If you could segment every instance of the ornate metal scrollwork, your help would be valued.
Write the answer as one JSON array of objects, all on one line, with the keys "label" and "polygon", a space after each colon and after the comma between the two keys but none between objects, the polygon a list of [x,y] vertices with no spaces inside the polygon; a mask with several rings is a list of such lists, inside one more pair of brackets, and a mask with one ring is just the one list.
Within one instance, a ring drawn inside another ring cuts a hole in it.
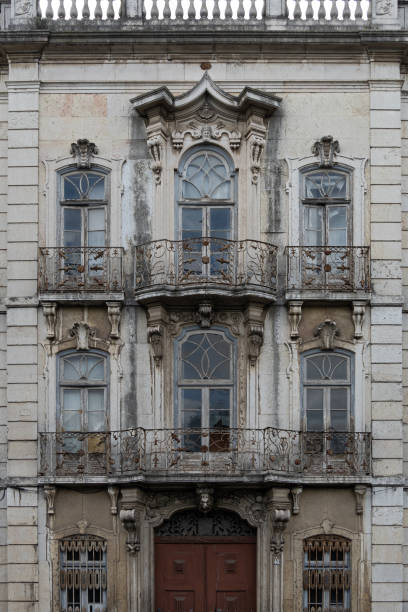
[{"label": "ornate metal scrollwork", "polygon": [[156,528],[156,536],[163,536],[244,536],[256,536],[256,529],[252,527],[243,519],[233,512],[221,509],[214,510],[204,515],[196,509],[192,509],[175,513],[170,519],[164,521],[162,525]]}]

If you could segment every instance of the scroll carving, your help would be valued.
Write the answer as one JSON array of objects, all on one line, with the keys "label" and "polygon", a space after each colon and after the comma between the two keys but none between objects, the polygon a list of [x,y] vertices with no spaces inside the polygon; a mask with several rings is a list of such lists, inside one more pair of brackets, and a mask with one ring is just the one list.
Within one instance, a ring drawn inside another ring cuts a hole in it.
[{"label": "scroll carving", "polygon": [[70,336],[76,338],[77,346],[77,350],[89,350],[89,341],[90,337],[95,337],[95,330],[89,326],[85,321],[75,322],[70,331]]},{"label": "scroll carving", "polygon": [[44,302],[42,305],[44,315],[46,319],[47,325],[47,338],[51,340],[55,339],[56,333],[56,322],[57,304],[52,302]]},{"label": "scroll carving", "polygon": [[153,173],[156,184],[160,184],[161,182],[162,167],[163,147],[162,141],[160,136],[156,135],[151,137],[147,139],[147,145],[152,158],[153,159],[152,168]]},{"label": "scroll carving", "polygon": [[335,339],[339,334],[337,327],[336,322],[329,319],[327,319],[319,325],[316,330],[314,335],[320,337],[321,347],[324,350],[333,350],[335,345]]},{"label": "scroll carving", "polygon": [[70,152],[76,159],[77,168],[90,168],[91,164],[91,160],[92,156],[98,153],[98,150],[95,143],[91,143],[88,139],[78,139],[76,143],[72,143],[71,146]]},{"label": "scroll carving", "polygon": [[340,146],[338,141],[334,140],[332,136],[328,135],[329,136],[323,136],[320,140],[315,142],[312,147],[312,151],[313,155],[320,157],[320,167],[328,168],[334,166],[334,158],[336,154],[340,153]]},{"label": "scroll carving", "polygon": [[163,356],[163,327],[160,325],[148,326],[148,340],[152,347],[154,360],[157,366],[159,365]]},{"label": "scroll carving", "polygon": [[118,339],[120,336],[120,330],[121,306],[121,302],[107,302],[108,314],[108,318],[111,325],[110,338],[113,339]]},{"label": "scroll carving", "polygon": [[293,341],[299,338],[299,324],[301,320],[302,316],[302,306],[303,302],[299,301],[290,301],[289,304],[289,309],[288,314],[290,329],[290,336]]},{"label": "scroll carving", "polygon": [[137,553],[140,549],[140,531],[139,527],[140,517],[139,513],[134,509],[121,509],[119,517],[124,527],[127,532],[127,536],[126,547],[128,552],[133,555]]},{"label": "scroll carving", "polygon": [[249,142],[250,150],[250,155],[251,163],[250,167],[252,175],[252,183],[257,185],[259,178],[261,165],[261,160],[263,152],[265,145],[265,138],[259,135],[252,135]]}]

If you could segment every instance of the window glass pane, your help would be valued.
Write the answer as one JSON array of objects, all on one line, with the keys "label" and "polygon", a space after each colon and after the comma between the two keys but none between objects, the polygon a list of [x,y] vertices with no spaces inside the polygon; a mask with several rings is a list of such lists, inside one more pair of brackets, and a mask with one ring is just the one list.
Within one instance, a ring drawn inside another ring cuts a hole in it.
[{"label": "window glass pane", "polygon": [[334,388],[330,389],[330,406],[331,410],[342,410],[347,411],[348,407],[348,387],[342,388]]},{"label": "window glass pane", "polygon": [[345,381],[349,380],[348,359],[347,358],[339,355],[322,354],[313,356],[306,358],[306,380],[322,380],[331,381],[329,380]]},{"label": "window glass pane", "polygon": [[323,239],[323,212],[321,207],[304,206],[304,244],[311,246],[318,246],[322,245]]},{"label": "window glass pane", "polygon": [[[105,413],[100,411],[88,412],[88,431],[92,432],[103,431],[105,427]],[[96,447],[95,443],[93,447]]]},{"label": "window glass pane", "polygon": [[210,415],[210,427],[230,427],[230,397],[231,391],[228,389],[210,389],[209,403]]},{"label": "window glass pane", "polygon": [[182,194],[185,199],[230,199],[230,194],[231,180],[229,176],[229,172],[224,161],[213,153],[209,152],[204,152],[194,157],[188,164],[182,184]]},{"label": "window glass pane", "polygon": [[104,389],[88,389],[88,412],[97,411],[104,411]]},{"label": "window glass pane", "polygon": [[63,411],[80,411],[81,408],[80,403],[80,389],[63,389]]},{"label": "window glass pane", "polygon": [[93,172],[79,172],[63,176],[63,198],[66,200],[101,200],[105,199],[105,177]]},{"label": "window glass pane", "polygon": [[347,246],[347,211],[346,207],[328,207],[327,213],[328,215],[328,244],[334,246]]},{"label": "window glass pane", "polygon": [[[203,234],[203,211],[201,207],[197,208],[192,208],[182,207],[182,234],[181,238],[184,240],[191,238],[200,238]],[[201,244],[199,244],[199,250],[201,250]]]},{"label": "window glass pane", "polygon": [[201,427],[201,418],[202,396],[202,390],[194,388],[195,389],[187,389],[185,388],[181,390],[182,408],[183,412],[187,413],[187,412],[191,415],[195,414],[199,420],[199,424],[194,426]]},{"label": "window glass pane", "polygon": [[95,231],[99,230],[104,231],[105,225],[105,209],[101,207],[102,208],[93,208],[88,211],[88,227],[89,231]]},{"label": "window glass pane", "polygon": [[347,432],[349,428],[348,425],[348,415],[347,411],[337,410],[331,410],[331,421],[330,425],[332,429],[343,432]]},{"label": "window glass pane", "polygon": [[64,208],[64,246],[72,247],[73,246],[81,246],[82,238],[82,231],[81,229],[82,225],[81,214],[82,214],[80,209]]},{"label": "window glass pane", "polygon": [[102,357],[97,357],[91,356],[93,357],[88,357],[88,375],[90,380],[104,380],[105,375],[104,372],[104,367],[105,361]]},{"label": "window glass pane", "polygon": [[223,239],[231,239],[231,222],[232,212],[230,208],[211,208],[209,211],[210,215],[209,224],[209,234],[211,237]]},{"label": "window glass pane", "polygon": [[309,173],[305,177],[305,197],[313,199],[343,198],[347,198],[347,175],[330,170],[320,170],[318,171]]},{"label": "window glass pane", "polygon": [[74,381],[79,379],[81,375],[80,374],[80,362],[81,358],[73,356],[62,360],[63,367],[61,369],[61,379],[68,381]]},{"label": "window glass pane", "polygon": [[310,431],[320,431],[324,430],[323,409],[323,389],[316,389],[308,388],[306,392],[307,429]]},{"label": "window glass pane", "polygon": [[183,379],[202,379],[206,380],[223,379],[229,379],[231,376],[231,344],[224,339],[220,334],[208,333],[201,334],[192,334],[188,338],[182,345],[181,353],[182,359],[182,375]]}]

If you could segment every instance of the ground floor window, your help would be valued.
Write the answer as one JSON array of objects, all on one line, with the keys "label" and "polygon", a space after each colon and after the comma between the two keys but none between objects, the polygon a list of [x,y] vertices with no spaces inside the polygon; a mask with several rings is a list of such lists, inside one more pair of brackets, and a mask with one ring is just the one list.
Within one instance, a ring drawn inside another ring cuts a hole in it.
[{"label": "ground floor window", "polygon": [[107,574],[106,541],[102,539],[87,535],[79,535],[62,539],[59,546],[60,554],[60,603],[62,612],[107,612]]},{"label": "ground floor window", "polygon": [[303,597],[303,612],[332,612],[336,611],[347,612],[351,610],[351,541],[338,536],[318,536],[313,538],[309,538],[304,541]]}]

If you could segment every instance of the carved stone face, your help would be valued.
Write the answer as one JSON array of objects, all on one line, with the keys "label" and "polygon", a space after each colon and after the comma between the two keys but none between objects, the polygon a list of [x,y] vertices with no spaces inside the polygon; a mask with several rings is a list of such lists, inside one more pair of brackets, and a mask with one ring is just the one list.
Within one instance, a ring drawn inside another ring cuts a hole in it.
[{"label": "carved stone face", "polygon": [[208,492],[201,492],[200,495],[199,507],[200,511],[205,513],[209,512],[212,508],[213,502],[211,494]]}]

